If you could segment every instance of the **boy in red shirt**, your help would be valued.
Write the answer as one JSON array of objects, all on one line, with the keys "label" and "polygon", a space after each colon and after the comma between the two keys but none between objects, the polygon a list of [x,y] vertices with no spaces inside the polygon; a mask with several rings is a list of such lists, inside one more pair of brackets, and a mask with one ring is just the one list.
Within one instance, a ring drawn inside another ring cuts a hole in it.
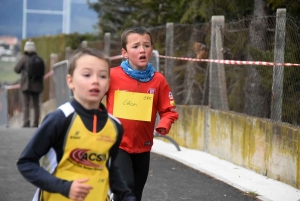
[{"label": "boy in red shirt", "polygon": [[[107,106],[108,112],[119,118],[124,128],[124,134],[119,149],[119,153],[116,162],[128,186],[134,193],[138,201],[141,201],[143,189],[148,176],[151,148],[153,144],[154,130],[158,133],[164,135],[168,134],[172,124],[178,119],[178,114],[176,111],[176,107],[171,90],[166,80],[162,74],[156,71],[149,61],[153,50],[153,43],[151,33],[143,27],[132,27],[124,31],[121,37],[122,49],[122,55],[126,60],[122,62],[120,66],[111,69],[111,84],[107,94]],[[161,119],[155,129],[156,115],[158,113]],[[121,200],[115,196],[114,201]]]}]

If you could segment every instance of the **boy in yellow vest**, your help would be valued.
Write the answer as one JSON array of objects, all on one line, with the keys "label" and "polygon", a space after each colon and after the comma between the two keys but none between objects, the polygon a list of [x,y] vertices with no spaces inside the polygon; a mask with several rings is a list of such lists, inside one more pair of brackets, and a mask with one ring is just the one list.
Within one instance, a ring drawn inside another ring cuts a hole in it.
[{"label": "boy in yellow vest", "polygon": [[108,113],[105,107],[100,101],[108,90],[110,81],[110,71],[108,58],[101,52],[97,50],[89,48],[83,48],[76,51],[69,60],[69,66],[67,78],[67,84],[72,91],[74,96],[73,100],[62,105],[56,110],[47,115],[22,153],[17,163],[18,169],[27,181],[38,187],[38,189],[32,201],[67,201],[71,200],[80,201],[105,201],[109,189],[115,194],[121,197],[123,201],[136,201],[135,197],[126,185],[118,169],[115,165],[115,161],[123,133],[123,126],[118,120]]}]

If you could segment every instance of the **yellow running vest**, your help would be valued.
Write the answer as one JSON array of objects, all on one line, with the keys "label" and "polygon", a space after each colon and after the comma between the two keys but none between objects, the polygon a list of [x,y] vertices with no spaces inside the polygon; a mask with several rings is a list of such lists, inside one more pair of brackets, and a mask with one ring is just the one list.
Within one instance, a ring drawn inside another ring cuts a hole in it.
[{"label": "yellow running vest", "polygon": [[[85,178],[89,178],[88,184],[94,187],[87,196],[85,201],[105,201],[106,199],[109,187],[109,173],[106,164],[109,159],[109,151],[116,141],[117,137],[117,131],[115,126],[113,120],[109,118],[104,127],[100,132],[94,133],[86,129],[79,115],[74,112],[74,117],[69,127],[68,133],[66,135],[64,147],[64,154],[53,175],[64,180],[68,180],[68,181]],[[50,193],[42,190],[40,200],[49,201],[69,201],[71,200],[58,193]]]}]

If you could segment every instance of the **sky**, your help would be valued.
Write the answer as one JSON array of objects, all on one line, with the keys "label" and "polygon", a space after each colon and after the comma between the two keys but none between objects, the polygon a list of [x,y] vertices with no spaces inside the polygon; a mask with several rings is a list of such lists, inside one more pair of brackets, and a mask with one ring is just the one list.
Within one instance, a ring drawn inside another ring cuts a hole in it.
[{"label": "sky", "polygon": [[[13,36],[18,37],[20,40],[22,37],[23,0],[0,0],[0,35]],[[86,0],[71,0],[71,19],[70,32],[87,33],[94,33],[97,31],[94,28],[98,21],[96,13],[87,6]],[[27,37],[31,37],[47,35],[56,35],[62,32],[62,15],[55,15],[35,14],[27,13]],[[27,9],[44,10],[49,10],[62,11],[63,5],[62,0],[27,0]]]}]

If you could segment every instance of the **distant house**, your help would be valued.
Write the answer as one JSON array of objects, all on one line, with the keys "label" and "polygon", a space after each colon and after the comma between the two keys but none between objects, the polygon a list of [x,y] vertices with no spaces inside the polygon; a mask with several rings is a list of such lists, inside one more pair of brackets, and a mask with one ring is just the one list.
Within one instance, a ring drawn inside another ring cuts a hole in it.
[{"label": "distant house", "polygon": [[18,43],[18,39],[17,37],[9,36],[0,36],[0,43],[6,43],[8,45],[17,45]]},{"label": "distant house", "polygon": [[20,50],[20,46],[19,41],[17,37],[9,36],[0,36],[0,58],[5,57],[16,57]]}]

